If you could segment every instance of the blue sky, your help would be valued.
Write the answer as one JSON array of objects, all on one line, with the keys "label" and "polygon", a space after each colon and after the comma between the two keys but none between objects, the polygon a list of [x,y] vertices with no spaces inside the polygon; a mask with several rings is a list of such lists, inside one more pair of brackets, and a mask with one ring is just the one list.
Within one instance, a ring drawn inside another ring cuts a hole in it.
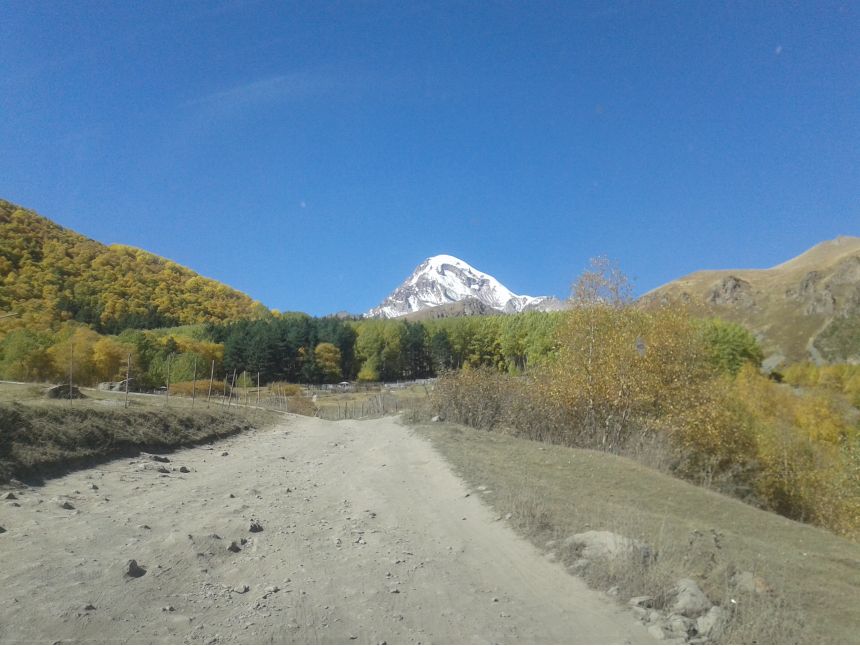
[{"label": "blue sky", "polygon": [[273,308],[320,314],[373,307],[427,256],[448,252],[495,276],[517,293],[563,295],[591,257],[602,254],[617,259],[641,292],[700,268],[769,267],[839,234],[860,235],[860,4],[853,2],[244,2],[0,2],[0,195],[93,238],[146,248],[246,292]]}]

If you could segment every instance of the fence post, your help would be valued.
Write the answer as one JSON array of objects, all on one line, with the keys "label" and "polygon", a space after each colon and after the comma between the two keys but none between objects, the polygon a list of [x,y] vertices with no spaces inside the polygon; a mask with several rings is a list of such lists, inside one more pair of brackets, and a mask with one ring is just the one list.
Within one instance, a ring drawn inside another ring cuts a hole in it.
[{"label": "fence post", "polygon": [[129,404],[129,391],[130,369],[130,362],[131,354],[129,353],[127,357],[127,368],[125,390],[125,408],[128,408]]},{"label": "fence post", "polygon": [[197,366],[197,358],[195,355],[194,364],[194,371],[192,391],[192,410],[194,407],[196,396],[196,388]]},{"label": "fence post", "polygon": [[207,409],[209,406],[209,402],[210,402],[213,383],[214,377],[214,358],[211,363],[211,368],[209,386],[207,397]]},{"label": "fence post", "polygon": [[170,367],[172,358],[172,354],[168,356],[167,363],[166,389],[165,393],[166,397],[166,406],[170,405],[169,404],[169,397],[170,375]]},{"label": "fence post", "polygon": [[70,350],[69,373],[69,398],[70,406],[72,406],[73,397],[72,393],[73,385],[73,364],[74,346],[74,342],[73,337],[70,342]]}]

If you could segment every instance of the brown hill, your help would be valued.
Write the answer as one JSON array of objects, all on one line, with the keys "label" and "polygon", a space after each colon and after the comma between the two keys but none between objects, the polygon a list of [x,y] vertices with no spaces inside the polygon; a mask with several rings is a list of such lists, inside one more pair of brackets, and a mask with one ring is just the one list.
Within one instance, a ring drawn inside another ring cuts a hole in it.
[{"label": "brown hill", "polygon": [[744,324],[756,334],[767,356],[765,367],[773,367],[785,361],[813,360],[817,362],[860,361],[860,238],[843,236],[819,244],[793,259],[768,269],[720,270],[699,271],[662,286],[644,295],[641,300],[644,304],[684,302],[697,314],[719,317]]},{"label": "brown hill", "polygon": [[113,333],[128,328],[147,328],[251,318],[257,318],[268,310],[246,295],[212,279],[205,278],[171,261],[142,250],[122,245],[107,246],[56,224],[32,211],[0,199],[0,312],[13,312],[19,316],[3,320],[3,330],[24,327],[35,330],[51,328],[66,320],[75,320],[89,325],[98,331]]}]

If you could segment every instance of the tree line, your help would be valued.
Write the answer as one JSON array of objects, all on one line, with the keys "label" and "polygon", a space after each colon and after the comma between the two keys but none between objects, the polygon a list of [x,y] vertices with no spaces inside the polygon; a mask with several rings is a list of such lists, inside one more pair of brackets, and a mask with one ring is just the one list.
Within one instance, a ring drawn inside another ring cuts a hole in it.
[{"label": "tree line", "polygon": [[553,351],[553,331],[559,320],[559,313],[530,312],[525,314],[443,319],[415,322],[400,320],[343,320],[335,318],[314,318],[301,314],[283,314],[266,319],[205,326],[206,334],[212,341],[223,344],[224,368],[228,371],[260,373],[261,381],[287,381],[297,383],[334,383],[342,380],[387,381],[427,378],[465,365],[488,366],[507,372],[522,372],[530,365],[541,364]]}]

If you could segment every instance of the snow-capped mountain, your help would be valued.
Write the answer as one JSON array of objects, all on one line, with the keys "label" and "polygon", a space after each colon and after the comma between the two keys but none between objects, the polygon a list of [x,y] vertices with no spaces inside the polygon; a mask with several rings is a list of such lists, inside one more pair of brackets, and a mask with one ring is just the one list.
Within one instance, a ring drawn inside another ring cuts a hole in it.
[{"label": "snow-capped mountain", "polygon": [[458,258],[448,255],[437,255],[423,261],[406,280],[379,305],[368,312],[366,316],[376,318],[393,318],[426,309],[471,298],[476,299],[496,311],[510,313],[531,310],[548,310],[561,309],[562,303],[553,297],[535,297],[515,294],[493,277],[476,269]]}]

